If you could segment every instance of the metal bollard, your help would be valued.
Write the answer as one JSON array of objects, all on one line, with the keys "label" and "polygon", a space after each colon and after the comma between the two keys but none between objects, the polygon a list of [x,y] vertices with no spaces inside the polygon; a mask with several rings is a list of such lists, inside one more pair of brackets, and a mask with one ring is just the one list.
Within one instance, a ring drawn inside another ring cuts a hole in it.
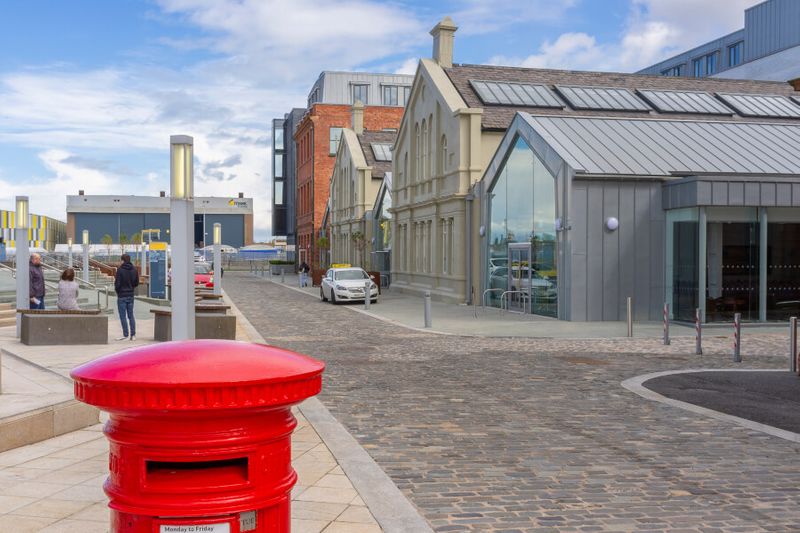
[{"label": "metal bollard", "polygon": [[702,346],[702,333],[701,314],[701,310],[697,307],[695,314],[696,345],[695,355],[703,355]]},{"label": "metal bollard", "polygon": [[281,283],[284,284],[285,282],[285,270],[282,266],[281,271]]},{"label": "metal bollard", "polygon": [[425,328],[432,328],[431,305],[431,296],[429,291],[424,292],[424,322]]},{"label": "metal bollard", "polygon": [[366,279],[365,284],[365,291],[364,308],[365,310],[369,310],[370,306],[371,294],[371,281]]},{"label": "metal bollard", "polygon": [[733,357],[733,362],[741,362],[742,360],[740,351],[741,345],[741,313],[734,313],[734,334]]},{"label": "metal bollard", "polygon": [[633,337],[633,320],[632,301],[632,297],[627,297],[627,337]]},{"label": "metal bollard", "polygon": [[665,302],[663,310],[663,345],[670,345],[671,341],[670,340],[669,326],[670,328],[669,309],[669,304]]},{"label": "metal bollard", "polygon": [[789,346],[790,350],[789,357],[789,365],[791,373],[797,373],[797,354],[798,356],[797,347],[797,317],[790,317]]}]

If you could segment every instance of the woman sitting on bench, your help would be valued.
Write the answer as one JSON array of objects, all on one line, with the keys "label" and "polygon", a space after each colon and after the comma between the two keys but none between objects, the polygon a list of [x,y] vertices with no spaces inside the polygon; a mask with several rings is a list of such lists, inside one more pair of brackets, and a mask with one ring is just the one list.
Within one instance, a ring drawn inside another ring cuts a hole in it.
[{"label": "woman sitting on bench", "polygon": [[63,271],[58,287],[58,294],[57,305],[58,309],[63,311],[70,310],[80,310],[77,301],[79,290],[79,286],[78,282],[74,281],[75,273],[73,268],[68,268]]}]

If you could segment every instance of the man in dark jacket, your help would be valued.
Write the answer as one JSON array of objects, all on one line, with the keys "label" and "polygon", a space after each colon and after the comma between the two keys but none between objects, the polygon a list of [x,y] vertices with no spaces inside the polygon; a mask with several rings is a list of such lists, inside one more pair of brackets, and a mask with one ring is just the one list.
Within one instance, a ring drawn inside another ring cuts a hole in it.
[{"label": "man in dark jacket", "polygon": [[35,253],[30,255],[30,263],[29,267],[30,277],[29,291],[30,305],[30,309],[45,309],[44,303],[45,291],[45,286],[44,275],[41,266],[41,256]]},{"label": "man in dark jacket", "polygon": [[116,339],[119,341],[130,338],[131,341],[135,340],[136,330],[136,326],[133,309],[135,288],[139,285],[139,278],[137,269],[132,265],[130,256],[124,253],[121,257],[122,262],[117,270],[115,278],[115,291],[117,295],[117,305],[123,333],[123,337]]}]

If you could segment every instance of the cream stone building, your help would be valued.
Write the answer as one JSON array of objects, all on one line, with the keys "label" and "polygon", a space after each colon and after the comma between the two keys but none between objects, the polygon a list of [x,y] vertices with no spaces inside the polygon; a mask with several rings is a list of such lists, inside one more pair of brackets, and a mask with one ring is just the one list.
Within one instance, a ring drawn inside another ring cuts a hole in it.
[{"label": "cream stone building", "polygon": [[481,178],[484,169],[502,139],[503,131],[484,130],[481,126],[482,109],[469,107],[449,78],[446,69],[453,68],[453,44],[456,25],[447,17],[433,28],[433,59],[422,59],[418,66],[408,104],[402,120],[394,150],[393,179],[394,249],[392,255],[392,286],[402,291],[418,293],[429,291],[435,298],[457,302],[470,301],[469,290],[478,259],[471,249],[472,241],[466,236],[473,233],[477,211],[470,188]]},{"label": "cream stone building", "polygon": [[396,130],[373,131],[364,130],[363,122],[364,105],[358,100],[352,110],[353,119],[352,128],[343,129],[330,184],[330,206],[328,223],[330,231],[330,251],[332,263],[347,263],[370,270],[374,225],[372,221],[372,212],[384,179],[391,171],[391,148],[397,134]]}]

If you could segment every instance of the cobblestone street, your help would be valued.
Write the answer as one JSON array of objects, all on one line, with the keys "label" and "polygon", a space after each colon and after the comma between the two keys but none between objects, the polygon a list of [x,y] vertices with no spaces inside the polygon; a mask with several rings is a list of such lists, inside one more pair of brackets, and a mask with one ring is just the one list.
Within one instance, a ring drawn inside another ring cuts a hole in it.
[{"label": "cobblestone street", "polygon": [[[470,338],[413,331],[373,319],[354,310],[327,304],[267,281],[232,272],[226,275],[225,291],[268,342],[323,359],[328,363],[321,400],[419,509],[436,531],[709,531],[797,531],[800,520],[798,445],[755,431],[646,400],[620,387],[620,381],[645,373],[684,368],[732,368],[729,336],[705,338],[705,356],[693,356],[693,339],[677,339],[664,348],[658,339],[620,339],[590,340],[515,338]],[[753,333],[743,341],[743,367],[778,368],[785,366],[786,336]]]}]

